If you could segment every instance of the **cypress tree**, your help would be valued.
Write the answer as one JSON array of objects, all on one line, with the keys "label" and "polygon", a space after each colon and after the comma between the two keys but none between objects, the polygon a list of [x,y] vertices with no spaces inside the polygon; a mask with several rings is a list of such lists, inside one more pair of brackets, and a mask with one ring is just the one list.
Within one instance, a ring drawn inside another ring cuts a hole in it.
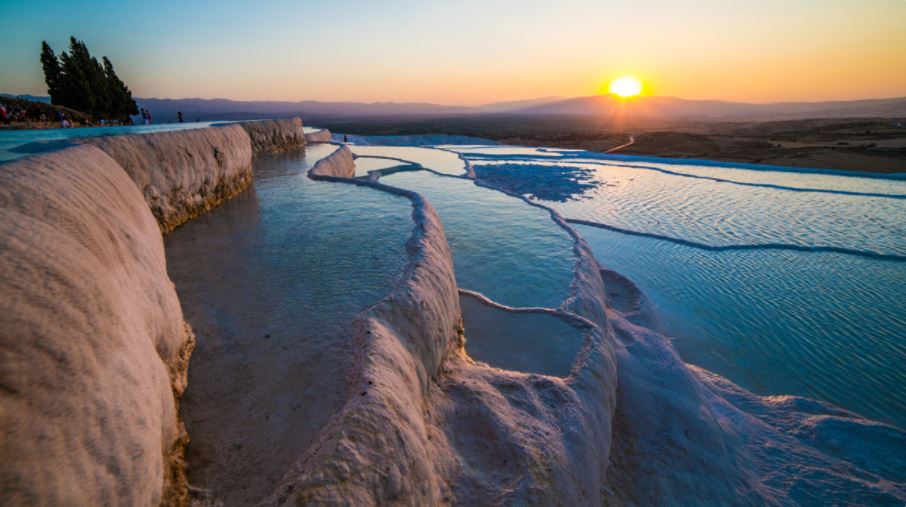
[{"label": "cypress tree", "polygon": [[130,90],[116,74],[112,64],[107,57],[102,57],[102,63],[92,56],[84,43],[71,36],[69,52],[63,51],[57,56],[46,42],[42,42],[41,61],[52,104],[66,106],[90,114],[95,118],[124,119],[139,112]]},{"label": "cypress tree", "polygon": [[62,69],[64,77],[63,81],[66,99],[69,103],[63,105],[95,116],[95,99],[90,78],[90,58],[84,45],[71,36],[69,53],[61,52]]},{"label": "cypress tree", "polygon": [[133,98],[131,91],[117,75],[110,60],[104,55],[103,60],[104,70],[106,75],[111,101],[112,116],[118,119],[125,119],[129,116],[138,114],[137,104]]},{"label": "cypress tree", "polygon": [[94,107],[94,112],[97,117],[109,117],[112,112],[111,104],[112,104],[107,78],[103,68],[95,57],[91,57],[88,66],[88,79],[91,87],[95,102]]},{"label": "cypress tree", "polygon": [[61,105],[62,96],[60,88],[60,81],[61,71],[59,61],[51,48],[46,41],[42,41],[41,61],[49,94],[51,98],[51,103],[55,105]]}]

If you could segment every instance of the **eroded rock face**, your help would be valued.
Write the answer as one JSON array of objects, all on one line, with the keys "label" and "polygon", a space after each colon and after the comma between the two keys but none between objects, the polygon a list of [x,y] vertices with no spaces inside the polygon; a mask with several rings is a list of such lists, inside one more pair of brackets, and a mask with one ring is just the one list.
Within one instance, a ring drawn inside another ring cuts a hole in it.
[{"label": "eroded rock face", "polygon": [[250,138],[253,156],[265,153],[272,153],[283,152],[304,147],[306,143],[306,136],[303,131],[303,126],[300,118],[292,118],[288,119],[278,119],[241,122],[240,124]]},{"label": "eroded rock face", "polygon": [[5,165],[0,173],[0,377],[0,426],[4,429],[0,445],[0,487],[5,505],[148,505],[184,503],[188,495],[181,460],[187,436],[178,419],[177,398],[186,386],[186,365],[194,343],[166,270],[163,245],[158,225],[130,177],[113,159],[94,146],[76,146],[54,153],[32,157]]},{"label": "eroded rock face", "polygon": [[191,130],[150,134],[87,138],[81,142],[96,146],[112,158],[123,168],[143,194],[144,199],[160,226],[161,232],[167,232],[187,221],[212,209],[246,189],[252,181],[252,146],[246,130],[240,124]]}]

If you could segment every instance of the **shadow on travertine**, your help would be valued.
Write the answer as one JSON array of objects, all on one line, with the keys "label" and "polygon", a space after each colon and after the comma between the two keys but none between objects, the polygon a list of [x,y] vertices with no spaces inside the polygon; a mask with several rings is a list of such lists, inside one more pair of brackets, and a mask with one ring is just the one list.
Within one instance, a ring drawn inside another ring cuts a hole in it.
[{"label": "shadow on travertine", "polygon": [[309,167],[335,151],[335,146],[315,144],[302,153],[259,157],[254,164],[256,179],[252,188],[215,211],[180,227],[166,237],[168,267],[188,320],[193,326],[199,341],[189,371],[190,383],[180,406],[191,438],[187,455],[189,483],[228,505],[248,505],[264,499],[291,465],[302,459],[315,437],[346,400],[349,369],[354,365],[357,354],[350,340],[350,324],[357,314],[386,295],[400,275],[406,262],[405,243],[412,231],[411,206],[407,199],[364,188],[314,181],[304,176]]}]

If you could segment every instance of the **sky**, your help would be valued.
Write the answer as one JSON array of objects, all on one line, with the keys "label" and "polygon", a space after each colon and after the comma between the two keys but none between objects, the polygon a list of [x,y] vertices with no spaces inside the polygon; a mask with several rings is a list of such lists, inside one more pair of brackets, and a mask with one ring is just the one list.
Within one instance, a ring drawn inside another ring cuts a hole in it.
[{"label": "sky", "polygon": [[56,51],[66,48],[70,34],[84,40],[94,55],[107,55],[137,97],[220,97],[241,100],[287,100],[427,102],[466,105],[542,97],[590,96],[605,90],[610,79],[629,73],[640,78],[648,95],[758,102],[906,97],[906,0],[520,0],[422,0],[214,1],[0,0],[0,92],[46,95],[39,59],[40,43],[45,39]]}]

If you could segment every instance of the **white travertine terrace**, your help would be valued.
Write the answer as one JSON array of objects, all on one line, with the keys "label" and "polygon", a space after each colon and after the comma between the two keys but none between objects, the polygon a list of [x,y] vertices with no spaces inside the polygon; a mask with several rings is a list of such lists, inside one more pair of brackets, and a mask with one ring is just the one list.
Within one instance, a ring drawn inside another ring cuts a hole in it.
[{"label": "white travertine terrace", "polygon": [[322,129],[317,131],[304,134],[306,142],[311,143],[324,143],[331,142],[332,138],[331,132],[327,129]]},{"label": "white travertine terrace", "polygon": [[[343,408],[324,428],[303,459],[290,468],[264,504],[295,505],[308,503],[433,505],[438,504],[666,504],[681,498],[707,503],[783,504],[785,496],[819,482],[829,493],[858,491],[857,501],[904,496],[901,486],[890,480],[901,462],[890,458],[873,470],[861,467],[859,452],[837,451],[838,434],[860,434],[869,450],[902,445],[902,433],[810,401],[791,397],[759,398],[712,374],[685,365],[664,337],[638,324],[653,320],[634,299],[623,305],[608,302],[601,270],[583,239],[554,211],[550,217],[573,235],[576,264],[571,296],[559,311],[571,312],[585,342],[566,378],[496,369],[468,357],[450,249],[439,217],[421,195],[358,178],[350,149],[341,145],[309,170],[313,178],[362,185],[408,197],[413,205],[414,229],[406,248],[410,259],[401,279],[384,299],[359,315],[351,327],[356,348]],[[183,457],[188,438],[178,418],[178,398],[186,386],[186,367],[194,342],[167,272],[161,234],[218,205],[251,184],[253,155],[302,146],[301,122],[283,119],[178,132],[84,140],[86,144],[5,164],[0,171],[0,424],[4,430],[0,445],[0,487],[5,505],[185,505],[189,500]],[[808,477],[776,472],[792,462],[808,468]]]},{"label": "white travertine terrace", "polygon": [[289,118],[287,119],[279,119],[242,122],[238,124],[246,131],[250,138],[253,155],[268,153],[282,152],[305,147],[306,141],[301,118]]},{"label": "white travertine terrace", "polygon": [[186,366],[194,341],[167,273],[161,233],[139,190],[118,163],[94,146],[79,146],[6,164],[0,171],[0,258],[0,381],[2,385],[0,482],[5,505],[148,505],[184,503],[187,497],[182,458],[187,438],[178,417],[177,398],[186,387]]},{"label": "white travertine terrace", "polygon": [[[415,193],[357,179],[355,183],[407,196],[413,201],[416,230],[409,242],[410,261],[401,283],[388,297],[359,316],[353,328],[360,352],[360,365],[349,388],[346,407],[322,433],[310,456],[285,475],[282,485],[266,503],[280,505],[349,503],[371,505],[399,502],[410,506],[455,503],[478,505],[491,502],[555,504],[567,499],[574,504],[597,504],[605,482],[610,444],[611,418],[615,407],[616,365],[608,336],[600,269],[582,242],[575,242],[579,261],[573,296],[567,306],[586,327],[585,344],[567,379],[502,370],[474,362],[467,356],[451,253],[440,220],[429,203]],[[345,146],[310,171],[313,177],[335,181],[353,176],[353,168],[345,166]]]},{"label": "white travertine terrace", "polygon": [[255,155],[304,147],[301,120],[297,119],[265,120],[193,130],[138,135],[86,138],[81,142],[99,147],[118,162],[142,191],[163,232],[167,232],[189,220],[212,209],[246,189],[252,181],[251,159]]},{"label": "white travertine terrace", "polygon": [[355,176],[355,168],[353,156],[351,151],[346,145],[340,145],[334,152],[320,160],[309,170],[309,174],[316,177],[351,178]]},{"label": "white travertine terrace", "polygon": [[[0,386],[0,424],[4,429],[1,447],[0,485],[6,505],[128,505],[185,504],[189,499],[182,458],[188,438],[178,416],[178,398],[187,385],[186,368],[195,342],[167,273],[161,233],[212,208],[246,188],[251,180],[252,141],[242,124],[178,132],[86,139],[84,144],[6,164],[0,171],[0,274]],[[252,131],[269,133],[257,142],[254,153],[280,151],[304,145],[300,121],[256,122]]]}]

